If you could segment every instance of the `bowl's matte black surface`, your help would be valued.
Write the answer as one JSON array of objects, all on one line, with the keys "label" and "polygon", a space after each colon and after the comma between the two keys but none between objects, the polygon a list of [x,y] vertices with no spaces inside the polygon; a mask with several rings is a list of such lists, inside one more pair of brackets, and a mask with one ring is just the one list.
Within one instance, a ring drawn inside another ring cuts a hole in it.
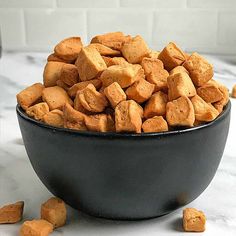
[{"label": "bowl's matte black surface", "polygon": [[223,113],[214,121],[205,125],[184,130],[162,133],[140,134],[126,134],[82,132],[59,128],[55,128],[36,121],[30,118],[17,105],[17,114],[26,150],[33,167],[40,179],[51,192],[72,206],[95,216],[116,219],[142,219],[166,214],[192,201],[202,193],[211,181],[214,176],[223,154],[229,128],[231,103],[229,103]]}]

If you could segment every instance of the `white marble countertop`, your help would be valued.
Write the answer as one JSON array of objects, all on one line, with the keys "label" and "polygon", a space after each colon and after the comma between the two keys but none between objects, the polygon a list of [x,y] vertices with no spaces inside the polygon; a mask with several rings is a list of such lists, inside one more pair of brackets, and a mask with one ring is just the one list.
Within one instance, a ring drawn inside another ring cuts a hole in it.
[{"label": "white marble countertop", "polygon": [[[31,166],[23,145],[15,111],[16,102],[15,97],[16,93],[26,86],[38,81],[42,81],[42,73],[47,53],[15,53],[4,53],[0,61],[0,205],[19,200],[24,200],[25,204],[24,219],[31,219],[39,217],[40,205],[51,196],[50,192],[45,188],[36,175]],[[231,99],[232,105],[232,113],[230,130],[223,158],[216,175],[212,182],[202,195],[188,206],[195,207],[204,211],[207,217],[207,228],[205,232],[197,235],[220,236],[224,235],[231,236],[236,236],[236,121],[236,99]],[[68,222],[66,226],[53,231],[52,236],[71,236],[80,235],[87,236],[91,235],[102,236],[130,236],[157,235],[162,236],[191,234],[182,232],[181,225],[181,221],[182,209],[178,210],[173,213],[166,216],[149,220],[139,221],[113,221],[94,218],[72,209],[68,205]],[[236,58],[219,57],[208,56],[209,61],[214,64],[215,70],[215,78],[227,85],[230,90],[236,82]],[[0,225],[0,236],[14,236],[18,235],[18,231],[21,223],[13,225]]]}]

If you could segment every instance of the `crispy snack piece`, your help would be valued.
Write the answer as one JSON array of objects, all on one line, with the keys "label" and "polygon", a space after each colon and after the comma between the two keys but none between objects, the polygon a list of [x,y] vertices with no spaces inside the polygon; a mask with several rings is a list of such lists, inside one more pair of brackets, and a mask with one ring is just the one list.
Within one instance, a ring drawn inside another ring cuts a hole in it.
[{"label": "crispy snack piece", "polygon": [[85,81],[74,84],[70,89],[69,87],[68,93],[70,97],[74,98],[76,95],[76,94],[78,91],[83,89],[87,87],[88,84],[92,84],[94,85],[96,89],[100,89],[102,85],[102,83],[100,79],[92,79],[94,80]]},{"label": "crispy snack piece", "polygon": [[163,65],[162,61],[156,58],[152,58],[144,57],[141,62],[141,66],[143,67],[145,75],[149,75],[148,74],[157,72],[157,74],[159,70],[163,70],[164,69],[164,65]]},{"label": "crispy snack piece", "polygon": [[104,89],[104,93],[107,98],[109,101],[112,107],[114,108],[122,101],[126,100],[126,95],[122,88],[120,86],[117,82],[114,82]]},{"label": "crispy snack piece", "polygon": [[28,116],[32,117],[37,120],[42,120],[45,114],[47,114],[49,111],[49,107],[47,103],[46,102],[43,102],[36,104],[26,109],[26,112]]},{"label": "crispy snack piece", "polygon": [[75,97],[74,102],[74,109],[83,113],[87,115],[90,115],[94,113],[92,112],[91,112],[85,109],[81,103],[80,99],[79,98],[80,91],[78,91]]},{"label": "crispy snack piece", "polygon": [[96,91],[96,89],[93,84],[89,84],[86,88],[81,91],[80,90],[77,98],[78,98],[81,104],[84,108],[85,109],[90,112],[102,112],[108,104],[105,95],[102,94]]},{"label": "crispy snack piece", "polygon": [[115,109],[115,120],[116,132],[128,132],[141,133],[142,119],[141,109],[139,105],[134,101],[133,100],[129,100],[127,101],[123,101],[118,104]]},{"label": "crispy snack piece", "polygon": [[93,79],[101,74],[101,72],[107,68],[107,67],[103,59],[99,53],[95,48],[91,47],[85,47],[83,48],[82,48],[75,63],[76,67],[77,66],[79,74],[81,81],[84,81]]},{"label": "crispy snack piece", "polygon": [[47,221],[45,220],[41,220],[41,219],[39,220],[25,221],[21,227],[20,230],[20,236],[48,236],[53,230],[53,225]]},{"label": "crispy snack piece", "polygon": [[203,212],[201,211],[199,211],[194,208],[187,208],[183,210],[183,225],[184,231],[191,232],[201,232],[205,231],[205,228],[206,218]]},{"label": "crispy snack piece", "polygon": [[44,122],[49,125],[51,125],[57,127],[63,127],[64,123],[63,111],[62,113],[62,111],[58,109],[54,109],[43,116],[43,122]]},{"label": "crispy snack piece", "polygon": [[105,56],[119,56],[121,55],[120,51],[112,49],[102,44],[98,43],[93,43],[89,45],[88,46],[88,47],[92,47],[96,49],[100,54],[100,55]]},{"label": "crispy snack piece", "polygon": [[180,73],[187,73],[189,76],[189,72],[185,69],[186,68],[182,66],[178,66],[174,68],[170,71],[170,73],[168,74],[172,75]]},{"label": "crispy snack piece", "polygon": [[151,118],[146,120],[142,125],[142,130],[145,132],[159,132],[168,131],[168,125],[165,119],[161,116],[155,116]]},{"label": "crispy snack piece", "polygon": [[84,131],[88,129],[86,128],[85,123],[85,117],[86,115],[76,110],[68,103],[67,102],[64,106],[63,112],[64,114],[64,127],[66,128],[80,130]]},{"label": "crispy snack piece", "polygon": [[41,205],[41,219],[42,219],[46,220],[52,224],[54,228],[57,228],[62,226],[65,225],[66,221],[67,213],[65,203],[61,199],[54,197],[51,198]]},{"label": "crispy snack piece", "polygon": [[212,105],[205,102],[200,96],[196,95],[190,99],[193,105],[195,114],[195,119],[201,121],[206,121],[208,122],[214,120],[219,114],[219,113]]},{"label": "crispy snack piece", "polygon": [[36,102],[41,98],[44,87],[41,83],[36,83],[26,88],[16,95],[18,104],[25,110]]},{"label": "crispy snack piece", "polygon": [[64,64],[61,69],[61,71],[60,80],[61,80],[70,87],[79,82],[79,78],[78,71],[76,66],[71,64]]},{"label": "crispy snack piece", "polygon": [[123,48],[122,46],[121,51],[123,55],[128,62],[133,64],[138,63],[140,63],[144,57],[148,56],[150,50],[149,49],[143,38],[139,35],[137,35],[137,36],[131,39],[131,41],[124,43]]},{"label": "crispy snack piece", "polygon": [[47,58],[48,63],[50,61],[58,62],[69,63],[73,63],[76,61],[74,60],[66,60],[59,57],[54,53],[51,53]]},{"label": "crispy snack piece", "polygon": [[101,132],[105,132],[114,131],[114,122],[111,117],[110,115],[104,114],[97,114],[95,115],[86,116],[85,119],[85,123],[88,130],[92,131]]},{"label": "crispy snack piece", "polygon": [[213,105],[219,112],[220,114],[223,110],[224,106],[226,106],[229,100],[229,92],[227,88],[228,87],[226,87],[223,85],[217,82],[219,90],[220,90],[223,96],[223,98],[217,102],[215,103],[213,103]]},{"label": "crispy snack piece", "polygon": [[184,52],[175,44],[176,43],[170,42],[160,53],[158,58],[163,62],[165,69],[169,71],[173,69],[173,68],[178,66],[182,64],[185,60],[185,56]]},{"label": "crispy snack piece", "polygon": [[110,57],[102,56],[103,59],[107,66],[108,67],[112,66],[113,65],[129,65],[129,63],[122,57]]},{"label": "crispy snack piece", "polygon": [[72,105],[73,103],[69,96],[68,95],[65,90],[60,87],[56,86],[52,87],[49,87],[44,89],[42,94],[42,98],[48,105],[50,110],[58,109],[62,110],[65,103],[69,103]]},{"label": "crispy snack piece", "polygon": [[125,92],[128,98],[128,99],[132,99],[138,103],[142,103],[149,99],[154,91],[155,85],[150,83],[144,79],[140,79],[130,86]]},{"label": "crispy snack piece", "polygon": [[46,87],[50,87],[55,86],[58,79],[60,79],[62,66],[66,64],[62,62],[48,61],[44,69],[43,76],[43,80],[45,88]]},{"label": "crispy snack piece", "polygon": [[234,98],[236,98],[236,85],[234,85],[232,89],[231,97],[232,96]]},{"label": "crispy snack piece", "polygon": [[158,59],[160,52],[161,51],[152,50],[152,48],[149,52],[147,57],[150,58],[154,58]]},{"label": "crispy snack piece", "polygon": [[71,88],[69,86],[60,79],[59,78],[56,82],[56,85],[62,88],[66,91],[67,91]]},{"label": "crispy snack piece", "polygon": [[92,38],[91,43],[99,43],[116,50],[121,50],[122,47],[124,43],[130,41],[131,39],[132,38],[128,35],[126,36],[121,32],[110,32],[112,33],[107,33],[102,35],[98,35]]},{"label": "crispy snack piece", "polygon": [[172,75],[167,78],[168,92],[168,97],[170,101],[182,96],[192,97],[192,96],[196,95],[196,90],[193,84],[191,79],[187,73],[179,73]]},{"label": "crispy snack piece", "polygon": [[154,93],[145,105],[144,110],[144,116],[147,120],[147,118],[151,118],[155,116],[165,116],[166,112],[166,105],[168,101],[168,96],[164,93],[161,91]]},{"label": "crispy snack piece", "polygon": [[23,213],[24,206],[24,202],[23,201],[19,201],[17,202],[12,204],[6,205],[0,208],[0,224],[11,224],[16,223],[20,221],[21,221]]},{"label": "crispy snack piece", "polygon": [[83,46],[82,42],[80,37],[71,37],[63,40],[56,45],[54,49],[55,54],[60,58],[61,58],[67,61],[69,60],[71,61],[76,60],[77,57]]},{"label": "crispy snack piece", "polygon": [[140,69],[140,67],[132,65],[115,65],[107,68],[101,75],[100,79],[102,82],[103,86],[107,87],[108,86],[114,82],[116,82],[123,88],[125,88],[131,85],[136,81],[142,78],[144,78],[144,73],[142,69]]},{"label": "crispy snack piece", "polygon": [[169,102],[168,101],[166,108],[166,117],[167,121],[170,126],[187,126],[192,127],[195,119],[194,109],[192,104],[190,100],[187,96],[182,96],[177,99]]},{"label": "crispy snack piece", "polygon": [[159,69],[158,71],[152,72],[146,76],[147,81],[155,85],[154,93],[161,90],[167,92],[168,87],[167,84],[167,79],[169,75],[168,71],[167,71],[164,69]]},{"label": "crispy snack piece", "polygon": [[213,103],[218,101],[222,99],[223,97],[223,95],[220,90],[219,90],[217,85],[212,85],[206,84],[197,89],[197,93],[205,102],[209,103]]},{"label": "crispy snack piece", "polygon": [[192,80],[196,87],[197,86],[201,86],[208,82],[213,76],[213,69],[212,65],[208,63],[208,61],[197,53],[195,52],[185,61],[183,65],[188,71]]}]

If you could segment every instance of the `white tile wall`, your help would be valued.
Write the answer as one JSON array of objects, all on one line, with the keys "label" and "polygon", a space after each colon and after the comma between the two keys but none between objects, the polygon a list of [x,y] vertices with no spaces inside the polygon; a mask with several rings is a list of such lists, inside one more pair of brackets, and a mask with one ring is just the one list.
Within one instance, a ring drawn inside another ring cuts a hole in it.
[{"label": "white tile wall", "polygon": [[3,44],[3,48],[7,50],[41,50],[45,51],[52,50],[54,44],[65,37],[73,35],[79,35],[83,37],[85,44],[93,35],[111,31],[120,30],[133,35],[141,34],[153,48],[160,49],[170,41],[175,41],[183,48],[189,51],[199,50],[198,52],[228,54],[236,54],[236,0],[39,0],[0,0],[0,25]]}]

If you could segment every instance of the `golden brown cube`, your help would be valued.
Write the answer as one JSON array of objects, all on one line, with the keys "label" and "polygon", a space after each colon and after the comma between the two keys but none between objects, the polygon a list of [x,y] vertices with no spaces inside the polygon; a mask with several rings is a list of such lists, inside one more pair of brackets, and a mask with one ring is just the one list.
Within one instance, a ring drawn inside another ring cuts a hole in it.
[{"label": "golden brown cube", "polygon": [[170,101],[182,96],[192,97],[192,96],[196,95],[196,90],[190,78],[187,73],[180,73],[169,76],[167,79],[168,91],[168,97]]},{"label": "golden brown cube", "polygon": [[87,111],[92,112],[102,112],[108,104],[108,103],[105,96],[101,93],[96,91],[96,89],[93,84],[89,84],[86,88],[81,91],[78,92],[78,98],[81,104]]},{"label": "golden brown cube", "polygon": [[109,101],[112,107],[114,108],[122,101],[126,100],[126,95],[122,88],[120,86],[117,82],[114,82],[104,89],[104,93],[107,98]]},{"label": "golden brown cube", "polygon": [[23,213],[24,206],[24,202],[22,201],[20,201],[15,203],[7,205],[6,205],[0,208],[0,224],[11,224],[16,223],[20,221],[21,221]]},{"label": "golden brown cube", "polygon": [[168,96],[164,93],[161,91],[154,93],[145,105],[144,110],[144,116],[147,120],[147,118],[151,118],[155,116],[165,116],[166,112],[166,105],[168,101]]},{"label": "golden brown cube", "polygon": [[61,70],[64,64],[66,63],[60,62],[52,61],[48,61],[44,69],[43,76],[43,80],[45,88],[46,87],[51,87],[56,85],[57,80],[59,80],[61,75]]},{"label": "golden brown cube", "polygon": [[188,71],[193,82],[195,86],[202,86],[210,80],[213,76],[213,68],[211,64],[204,58],[197,53],[195,52],[187,59],[183,65]]},{"label": "golden brown cube", "polygon": [[47,221],[45,220],[34,220],[30,221],[25,221],[21,227],[20,230],[20,236],[48,236],[53,230],[53,225]]},{"label": "golden brown cube", "polygon": [[76,67],[77,66],[79,74],[81,81],[85,81],[93,79],[101,74],[101,72],[107,68],[107,67],[103,59],[99,53],[95,48],[91,47],[86,47],[82,48],[79,54],[75,63]]},{"label": "golden brown cube", "polygon": [[196,95],[190,99],[193,105],[195,114],[195,119],[200,121],[204,121],[208,122],[214,120],[219,114],[219,113],[212,105],[205,102],[200,96]]},{"label": "golden brown cube", "polygon": [[107,66],[108,67],[112,66],[113,65],[129,65],[129,63],[122,57],[110,57],[102,56],[103,59]]},{"label": "golden brown cube", "polygon": [[189,98],[185,96],[182,96],[177,99],[169,102],[168,101],[166,108],[166,117],[167,121],[170,126],[187,126],[192,127],[195,120],[194,108]]},{"label": "golden brown cube", "polygon": [[116,50],[120,50],[125,42],[127,42],[131,40],[131,38],[128,34],[128,36],[126,36],[121,32],[111,32],[102,35],[98,35],[92,38],[91,43],[99,43],[111,48],[115,49]]},{"label": "golden brown cube", "polygon": [[143,67],[145,75],[149,75],[147,74],[158,72],[160,70],[164,69],[164,65],[163,65],[162,61],[156,58],[150,58],[144,57],[141,62],[141,66]]},{"label": "golden brown cube", "polygon": [[42,120],[45,114],[47,114],[49,111],[49,107],[47,103],[46,102],[43,102],[36,104],[26,109],[26,112],[28,116],[32,117],[37,120]]},{"label": "golden brown cube", "polygon": [[101,80],[104,87],[106,87],[113,83],[113,82],[117,82],[122,88],[125,88],[129,86],[139,79],[144,78],[144,73],[142,69],[140,69],[140,67],[132,65],[114,65],[109,67],[101,74],[100,79]]},{"label": "golden brown cube", "polygon": [[160,53],[158,58],[162,61],[166,70],[171,71],[173,68],[178,66],[182,64],[185,60],[185,56],[184,52],[175,44],[176,43],[170,42]]},{"label": "golden brown cube", "polygon": [[165,119],[161,116],[154,116],[154,117],[147,119],[142,125],[142,130],[145,132],[161,132],[168,131],[168,125]]},{"label": "golden brown cube", "polygon": [[205,102],[209,103],[213,103],[218,101],[222,99],[223,97],[223,95],[220,90],[219,90],[217,85],[212,85],[206,84],[197,89],[197,93]]},{"label": "golden brown cube", "polygon": [[61,80],[67,85],[71,87],[72,86],[78,82],[79,82],[79,79],[78,70],[76,66],[71,64],[64,64],[62,67],[61,71],[60,80]]},{"label": "golden brown cube", "polygon": [[87,130],[85,123],[85,117],[86,115],[76,110],[68,103],[67,102],[64,106],[63,112],[64,114],[64,127],[66,128],[80,130],[84,131]]},{"label": "golden brown cube", "polygon": [[234,98],[236,98],[236,85],[234,85],[232,89],[231,97],[232,96]]},{"label": "golden brown cube", "polygon": [[148,82],[149,82],[155,85],[154,93],[155,92],[159,91],[161,90],[166,92],[168,88],[167,83],[167,79],[169,75],[168,71],[167,71],[164,69],[160,69],[160,70],[153,72],[149,73],[146,78]]},{"label": "golden brown cube", "polygon": [[68,60],[72,61],[76,60],[77,57],[83,46],[82,42],[80,37],[71,37],[63,40],[56,45],[54,49],[55,54],[59,57],[63,59],[68,61]]},{"label": "golden brown cube", "polygon": [[29,107],[35,103],[41,98],[44,87],[41,83],[36,83],[26,88],[19,93],[18,93],[16,97],[17,97],[17,101],[20,106],[25,110]]},{"label": "golden brown cube", "polygon": [[[112,130],[114,130],[114,123],[110,116],[109,116],[106,114],[96,114],[98,115],[94,115],[86,116],[85,119],[85,123],[87,128],[91,131],[102,132],[106,132],[111,131],[111,125],[113,126]],[[110,123],[112,122],[113,124]]]},{"label": "golden brown cube", "polygon": [[50,110],[58,109],[62,110],[65,103],[68,103],[72,105],[73,103],[69,96],[68,95],[65,90],[58,86],[53,86],[55,87],[49,87],[44,89],[42,94],[42,98],[48,105]]},{"label": "golden brown cube", "polygon": [[179,73],[187,73],[189,76],[189,72],[185,69],[186,68],[182,66],[178,66],[174,68],[170,71],[170,73],[168,74],[173,75]]},{"label": "golden brown cube", "polygon": [[115,120],[116,132],[128,132],[141,133],[142,119],[142,114],[141,108],[136,102],[132,100],[127,100],[129,101],[123,101],[118,104],[115,109]]},{"label": "golden brown cube", "polygon": [[125,92],[128,98],[128,99],[132,99],[138,103],[142,103],[149,99],[154,91],[155,85],[150,83],[144,79],[141,79],[137,81],[126,90]]},{"label": "golden brown cube", "polygon": [[123,48],[122,46],[121,51],[124,57],[128,62],[133,64],[138,63],[140,63],[144,57],[148,56],[150,50],[149,49],[146,43],[143,38],[139,35],[131,39],[131,41],[124,43]]},{"label": "golden brown cube", "polygon": [[57,228],[62,226],[65,225],[66,221],[67,213],[65,203],[61,199],[54,197],[51,198],[41,205],[41,219],[42,219],[46,220],[52,224],[54,228]]},{"label": "golden brown cube", "polygon": [[49,112],[43,116],[43,122],[44,122],[49,125],[51,125],[57,127],[63,127],[64,123],[64,119],[62,110],[56,109],[54,110],[53,110]]},{"label": "golden brown cube", "polygon": [[99,88],[103,85],[102,84],[101,80],[97,79],[92,79],[94,80],[85,81],[74,84],[71,88],[68,89],[68,93],[70,97],[74,98],[76,95],[78,91],[82,90],[87,87],[88,84],[92,84],[94,85],[96,89],[101,89]]},{"label": "golden brown cube", "polygon": [[187,208],[183,210],[183,225],[184,231],[191,232],[201,232],[205,231],[206,218],[203,212],[201,211],[199,211],[194,208]]},{"label": "golden brown cube", "polygon": [[96,49],[100,54],[100,55],[105,56],[119,56],[121,55],[120,51],[112,49],[102,44],[98,43],[93,43],[89,45],[88,46],[88,47],[92,47]]},{"label": "golden brown cube", "polygon": [[81,103],[79,96],[80,92],[81,91],[78,91],[74,100],[74,109],[83,113],[87,115],[89,115],[93,114],[93,113],[85,109]]}]

